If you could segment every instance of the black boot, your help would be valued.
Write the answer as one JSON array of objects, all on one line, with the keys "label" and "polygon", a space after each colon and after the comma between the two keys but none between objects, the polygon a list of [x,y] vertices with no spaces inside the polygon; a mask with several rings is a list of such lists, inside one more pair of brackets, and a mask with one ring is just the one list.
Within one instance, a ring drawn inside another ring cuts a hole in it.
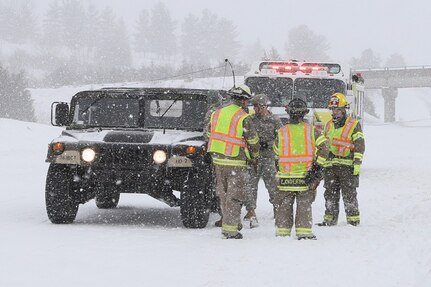
[{"label": "black boot", "polygon": [[217,227],[222,227],[222,221],[223,217],[222,217],[213,224]]},{"label": "black boot", "polygon": [[321,226],[334,226],[337,224],[334,222],[324,221],[320,223],[316,223],[316,225]]},{"label": "black boot", "polygon": [[243,235],[239,232],[238,232],[234,234],[227,233],[223,233],[223,238],[226,239],[243,239]]},{"label": "black boot", "polygon": [[314,235],[309,235],[305,236],[298,236],[298,238],[296,239],[301,240],[317,240],[317,237]]}]

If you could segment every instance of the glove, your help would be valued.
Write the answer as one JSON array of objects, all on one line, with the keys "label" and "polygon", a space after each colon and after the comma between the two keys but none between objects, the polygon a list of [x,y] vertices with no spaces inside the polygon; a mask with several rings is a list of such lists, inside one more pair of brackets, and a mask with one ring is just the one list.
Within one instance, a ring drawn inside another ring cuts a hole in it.
[{"label": "glove", "polygon": [[307,173],[305,177],[305,183],[309,185],[311,183],[315,180],[320,180],[322,177],[322,167],[319,165],[315,163],[314,162],[311,168]]},{"label": "glove", "polygon": [[304,179],[306,184],[309,185],[312,181],[315,175],[313,170],[311,168],[307,173]]},{"label": "glove", "polygon": [[248,162],[251,167],[254,171],[255,172],[257,172],[258,160],[257,158],[253,159],[250,159]]},{"label": "glove", "polygon": [[353,167],[353,175],[358,176],[360,172],[360,165],[358,164],[354,164]]}]

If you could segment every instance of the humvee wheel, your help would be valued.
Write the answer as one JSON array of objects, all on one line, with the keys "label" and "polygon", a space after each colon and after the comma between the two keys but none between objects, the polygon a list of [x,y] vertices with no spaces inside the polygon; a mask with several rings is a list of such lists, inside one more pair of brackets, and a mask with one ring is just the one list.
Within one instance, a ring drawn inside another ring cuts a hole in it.
[{"label": "humvee wheel", "polygon": [[113,208],[117,207],[118,203],[120,200],[120,195],[121,194],[117,193],[112,195],[100,194],[96,195],[96,206],[101,209],[106,209]]},{"label": "humvee wheel", "polygon": [[75,200],[72,193],[73,172],[68,165],[51,164],[48,171],[46,182],[46,187],[45,198],[47,214],[49,219],[52,223],[59,224],[72,223],[76,217],[79,205]]},{"label": "humvee wheel", "polygon": [[117,207],[118,203],[119,203],[120,193],[116,192],[110,188],[102,186],[97,188],[96,196],[95,198],[96,206],[100,209],[111,209]]},{"label": "humvee wheel", "polygon": [[211,207],[211,203],[207,199],[207,188],[202,183],[198,183],[197,179],[193,180],[193,179],[188,180],[184,189],[181,193],[181,204],[180,208],[181,218],[183,225],[187,228],[205,228],[209,220],[209,216]]}]

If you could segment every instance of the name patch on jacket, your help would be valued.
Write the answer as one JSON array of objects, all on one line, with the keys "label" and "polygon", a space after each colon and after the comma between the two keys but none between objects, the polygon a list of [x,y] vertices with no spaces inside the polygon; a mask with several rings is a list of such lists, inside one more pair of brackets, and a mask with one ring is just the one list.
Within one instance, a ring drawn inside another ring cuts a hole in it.
[{"label": "name patch on jacket", "polygon": [[307,186],[305,179],[301,178],[280,178],[280,186]]}]

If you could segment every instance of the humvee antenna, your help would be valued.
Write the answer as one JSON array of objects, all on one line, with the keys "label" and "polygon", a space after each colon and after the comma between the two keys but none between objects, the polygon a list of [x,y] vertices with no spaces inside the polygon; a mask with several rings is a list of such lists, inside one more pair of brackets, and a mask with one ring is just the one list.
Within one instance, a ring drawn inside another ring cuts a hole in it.
[{"label": "humvee antenna", "polygon": [[233,67],[229,60],[228,60],[226,57],[225,62],[229,64],[232,72],[233,80],[233,87],[237,86],[235,84],[235,75]]}]

